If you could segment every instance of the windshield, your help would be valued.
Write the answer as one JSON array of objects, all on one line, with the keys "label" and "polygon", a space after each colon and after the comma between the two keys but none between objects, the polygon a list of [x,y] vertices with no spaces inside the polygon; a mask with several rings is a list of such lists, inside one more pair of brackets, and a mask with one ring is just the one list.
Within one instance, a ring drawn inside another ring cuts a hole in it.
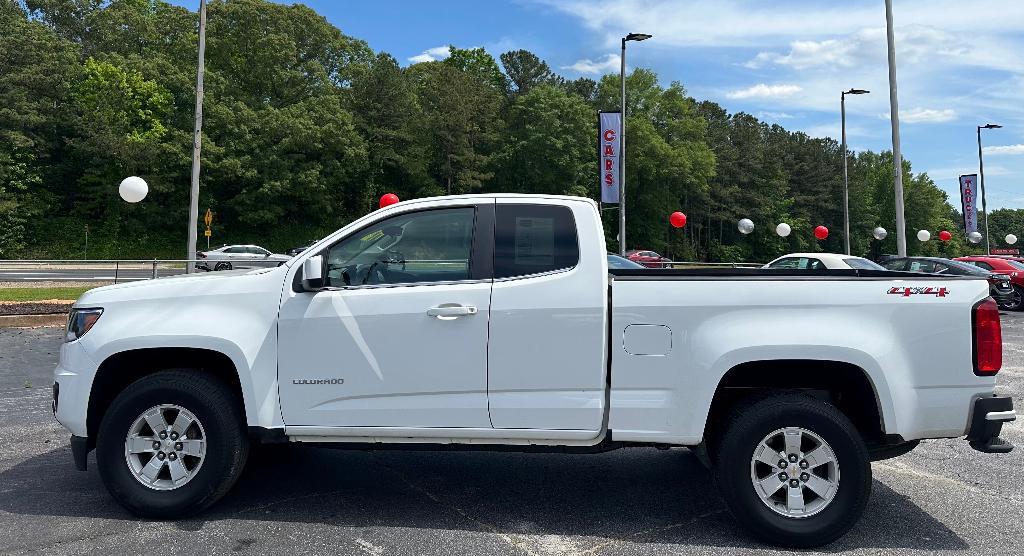
[{"label": "windshield", "polygon": [[887,270],[886,268],[867,259],[856,257],[850,257],[843,260],[852,268],[864,270]]},{"label": "windshield", "polygon": [[612,269],[642,269],[646,267],[617,255],[608,254],[607,258],[608,260],[608,267]]},{"label": "windshield", "polygon": [[1022,263],[1018,261],[1010,260],[1005,261],[1011,266],[1016,269],[1020,270],[1024,270],[1024,263]]},{"label": "windshield", "polygon": [[949,260],[947,261],[943,261],[943,263],[958,270],[962,270],[966,274],[982,276],[987,276],[991,273],[984,269],[982,269],[972,264],[959,261]]}]

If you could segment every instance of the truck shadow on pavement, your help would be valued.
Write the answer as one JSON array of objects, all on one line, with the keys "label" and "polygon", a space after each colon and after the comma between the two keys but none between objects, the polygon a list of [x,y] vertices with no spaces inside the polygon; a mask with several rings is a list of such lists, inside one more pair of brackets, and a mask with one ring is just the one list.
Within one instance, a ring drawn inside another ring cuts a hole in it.
[{"label": "truck shadow on pavement", "polygon": [[[626,449],[599,455],[538,454],[434,451],[355,451],[291,445],[261,447],[252,457],[244,475],[228,496],[198,518],[175,522],[177,529],[194,531],[216,521],[275,522],[275,527],[245,527],[251,538],[237,540],[246,546],[288,530],[288,523],[337,525],[339,539],[351,534],[342,528],[395,528],[499,533],[513,539],[537,535],[569,536],[596,551],[623,543],[649,543],[746,548],[765,548],[749,537],[725,508],[707,472],[689,450]],[[92,456],[88,473],[75,472],[67,446],[31,458],[0,473],[0,511],[20,515],[137,521],[112,500],[101,483]],[[825,549],[830,552],[858,548],[940,550],[963,550],[969,545],[912,501],[876,480],[865,516],[851,533]],[[60,527],[65,519],[38,525]],[[291,534],[304,535],[303,528],[297,526]]]}]

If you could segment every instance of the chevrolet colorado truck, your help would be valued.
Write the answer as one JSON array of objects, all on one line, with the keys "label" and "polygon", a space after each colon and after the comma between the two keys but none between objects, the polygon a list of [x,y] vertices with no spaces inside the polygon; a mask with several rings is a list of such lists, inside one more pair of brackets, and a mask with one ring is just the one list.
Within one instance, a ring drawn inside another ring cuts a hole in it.
[{"label": "chevrolet colorado truck", "polygon": [[173,277],[88,290],[73,306],[53,385],[53,412],[70,433],[75,466],[83,471],[93,448],[102,481],[115,499],[137,515],[172,519],[196,514],[226,494],[240,475],[253,444],[277,442],[333,443],[363,449],[406,443],[514,450],[598,452],[625,447],[690,447],[708,467],[729,509],[751,532],[771,543],[798,547],[828,544],[858,521],[871,491],[871,461],[905,454],[923,439],[964,437],[980,452],[1008,452],[1013,446],[999,438],[1001,425],[1016,418],[1011,398],[993,395],[1002,355],[999,314],[984,279],[872,270],[702,269],[609,269],[599,208],[592,200],[558,196],[473,195],[400,202],[354,221],[277,268]]}]

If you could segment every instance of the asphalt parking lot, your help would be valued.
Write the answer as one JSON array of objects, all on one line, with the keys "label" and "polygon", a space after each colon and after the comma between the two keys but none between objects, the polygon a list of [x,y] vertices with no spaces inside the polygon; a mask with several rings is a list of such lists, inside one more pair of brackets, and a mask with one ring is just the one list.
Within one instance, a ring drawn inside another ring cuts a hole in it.
[{"label": "asphalt parking lot", "polygon": [[[123,511],[106,493],[91,457],[88,473],[73,468],[66,431],[54,421],[49,408],[51,372],[56,362],[61,330],[51,329],[0,329],[0,553],[93,554],[147,553],[152,554],[447,554],[697,554],[776,553],[748,537],[723,506],[706,471],[688,450],[628,449],[597,455],[403,451],[361,452],[297,446],[273,447],[253,456],[242,479],[227,497],[199,518],[175,522],[141,521]],[[863,519],[850,534],[826,549],[826,553],[873,554],[881,553],[1024,554],[1024,427],[1019,419],[1003,432],[1019,448],[1008,456],[974,453],[963,440],[930,440],[908,455],[874,464],[874,490]],[[999,376],[999,390],[1024,400],[1024,313],[1003,315],[1004,367]]]}]

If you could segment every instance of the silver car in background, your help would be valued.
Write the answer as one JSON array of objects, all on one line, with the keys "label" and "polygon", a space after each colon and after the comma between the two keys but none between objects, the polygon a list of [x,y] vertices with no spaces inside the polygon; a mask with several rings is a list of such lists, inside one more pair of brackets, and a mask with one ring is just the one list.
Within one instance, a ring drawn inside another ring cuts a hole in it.
[{"label": "silver car in background", "polygon": [[226,245],[217,249],[197,253],[196,268],[204,270],[218,270],[246,269],[278,266],[292,257],[285,255],[275,254],[261,247],[254,245]]}]

